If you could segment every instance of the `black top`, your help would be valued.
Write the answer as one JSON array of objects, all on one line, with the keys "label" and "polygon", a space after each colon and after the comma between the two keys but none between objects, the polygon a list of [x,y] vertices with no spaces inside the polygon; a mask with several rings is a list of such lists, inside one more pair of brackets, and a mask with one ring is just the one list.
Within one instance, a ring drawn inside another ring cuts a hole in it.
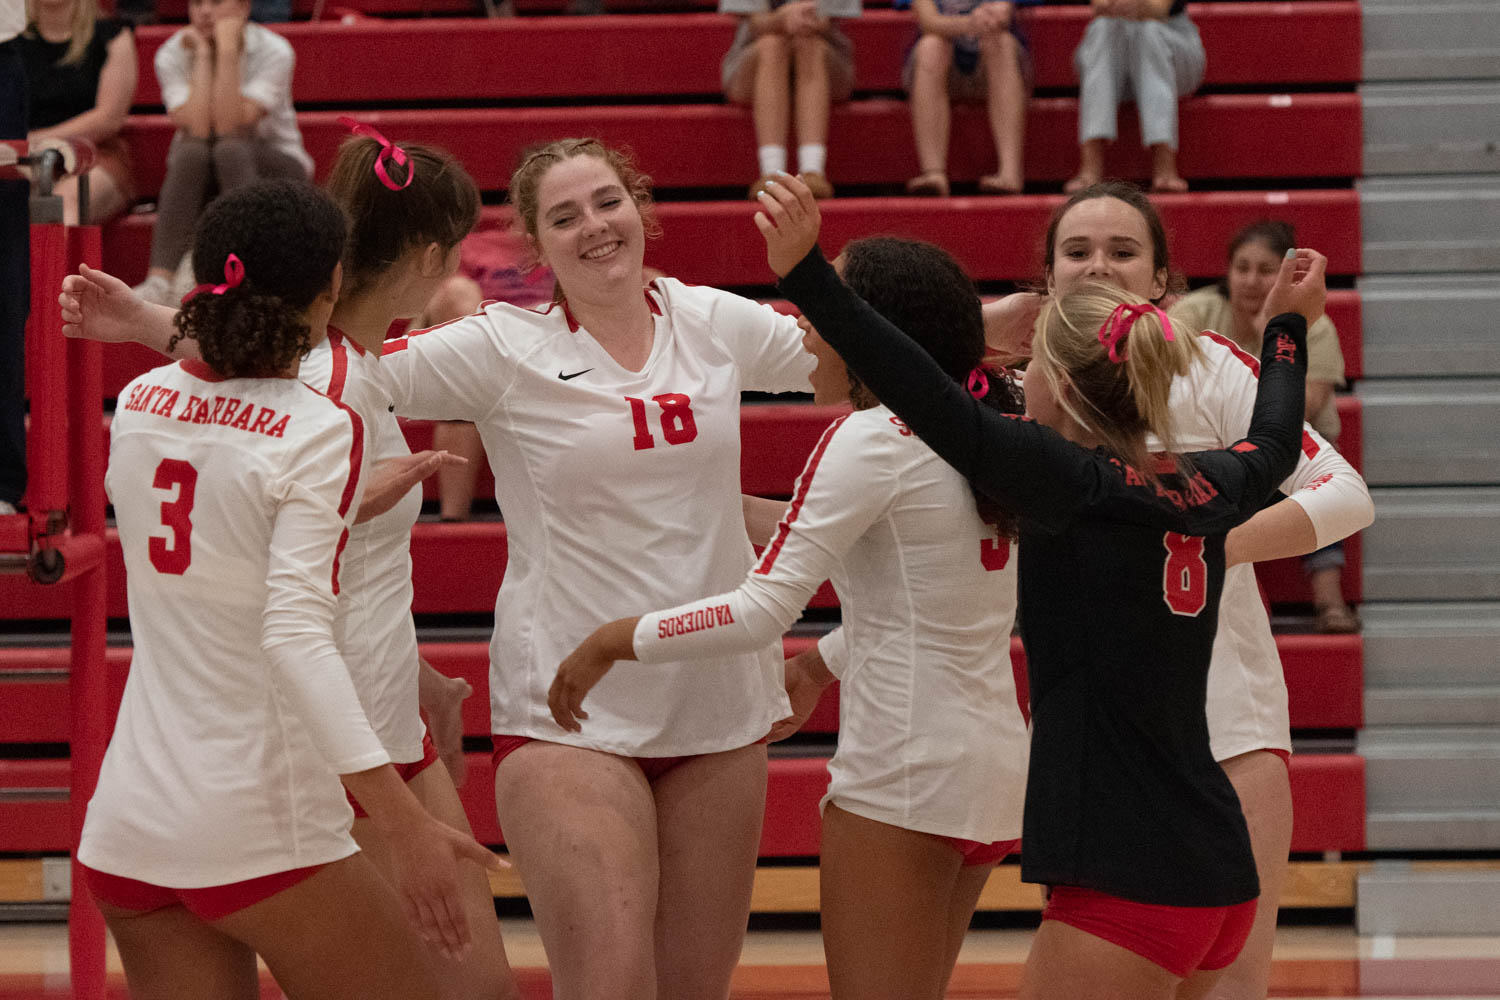
[{"label": "black top", "polygon": [[1224,573],[1224,533],[1253,514],[1294,469],[1301,432],[1306,359],[1304,319],[1292,314],[1277,316],[1268,327],[1254,414],[1247,437],[1231,449],[1187,455],[1192,475],[1164,472],[1156,488],[1105,449],[1085,450],[1042,425],[990,410],[940,369],[928,354],[849,290],[815,248],[780,284],[864,384],[926,443],[981,489],[1021,515],[1019,607],[1030,678],[1033,736],[1023,832],[1023,880],[1091,888],[1140,902],[1182,906],[1231,906],[1259,895],[1248,832],[1234,791],[1210,750],[1205,710],[1207,676]]},{"label": "black top", "polygon": [[1187,4],[1187,0],[1174,0],[1169,11],[1169,16],[1175,16],[1184,12]]},{"label": "black top", "polygon": [[80,62],[67,65],[59,64],[69,48],[69,42],[54,43],[41,38],[33,24],[19,39],[28,81],[30,102],[30,129],[49,128],[95,107],[100,75],[107,57],[107,46],[122,31],[129,30],[129,24],[123,20],[102,18],[96,21],[94,33]]}]

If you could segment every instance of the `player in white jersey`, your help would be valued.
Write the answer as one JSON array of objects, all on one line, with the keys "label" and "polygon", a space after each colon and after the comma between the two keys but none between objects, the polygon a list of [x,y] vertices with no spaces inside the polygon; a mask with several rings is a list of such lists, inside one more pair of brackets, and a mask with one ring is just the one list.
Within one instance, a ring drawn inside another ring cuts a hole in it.
[{"label": "player in white jersey", "polygon": [[[1208,683],[1207,713],[1213,753],[1231,778],[1248,822],[1262,891],[1253,931],[1242,952],[1216,985],[1214,997],[1236,1000],[1265,997],[1278,904],[1287,866],[1293,820],[1287,767],[1291,745],[1286,686],[1276,645],[1252,563],[1304,554],[1359,531],[1373,521],[1373,505],[1361,476],[1310,426],[1304,428],[1303,449],[1294,474],[1280,487],[1287,496],[1230,532],[1226,541],[1227,569]],[[1054,212],[1047,232],[1044,263],[1046,286],[1051,295],[1065,294],[1086,280],[1104,280],[1144,298],[1159,299],[1169,290],[1170,260],[1164,228],[1154,207],[1136,186],[1108,181],[1076,192]],[[1226,447],[1244,436],[1249,423],[1258,363],[1218,335],[1206,335],[1200,343],[1203,360],[1172,385],[1173,437],[1183,451]],[[986,311],[997,320],[990,341],[1010,357],[1029,355],[1031,309],[1021,297],[1013,297],[1014,310],[997,304]]]},{"label": "player in white jersey", "polygon": [[[352,222],[342,264],[345,279],[325,338],[302,361],[298,378],[358,413],[367,428],[371,481],[341,557],[342,575],[334,632],[368,719],[399,773],[427,811],[455,829],[472,832],[456,789],[464,765],[460,709],[468,684],[445,677],[420,659],[412,613],[410,534],[421,507],[420,481],[451,457],[439,452],[411,453],[378,374],[381,345],[393,320],[418,313],[457,264],[459,242],[478,218],[479,193],[460,164],[441,149],[412,144],[396,147],[357,122],[362,135],[345,141],[329,175],[328,192]],[[462,870],[464,903],[475,946],[463,962],[434,961],[432,968],[444,997],[501,1000],[518,995],[506,957],[485,871],[469,864]],[[114,324],[145,344],[168,353],[172,310],[152,307],[134,322],[125,314]],[[353,799],[355,841],[394,882],[396,859],[380,830]],[[65,284],[119,297],[124,287],[96,271]],[[419,715],[419,702],[432,721],[449,768],[431,768],[439,754]],[[176,356],[194,356],[192,340],[175,345]],[[137,305],[126,299],[121,311]]]},{"label": "player in white jersey", "polygon": [[563,140],[529,156],[509,186],[528,239],[558,279],[557,301],[540,313],[499,303],[428,332],[390,342],[380,369],[398,414],[475,422],[496,475],[496,496],[507,522],[508,564],[497,604],[490,673],[498,812],[533,907],[559,996],[725,996],[745,931],[764,804],[767,732],[788,712],[778,646],[669,665],[663,685],[605,684],[597,697],[596,726],[585,736],[562,731],[549,715],[545,695],[557,662],[600,622],[735,586],[753,562],[740,495],[739,404],[741,390],[805,390],[811,365],[794,321],[737,296],[664,278],[643,287],[643,254],[650,223],[648,182],[625,158],[592,140]]},{"label": "player in white jersey", "polygon": [[[804,345],[819,361],[812,377],[817,403],[854,402],[856,409],[826,429],[804,468],[790,506],[776,505],[781,517],[759,562],[734,590],[602,626],[562,663],[550,690],[550,706],[559,725],[587,734],[597,720],[580,708],[585,694],[606,674],[647,691],[664,689],[655,665],[760,649],[787,631],[823,579],[831,579],[841,598],[843,625],[821,641],[841,683],[839,739],[823,809],[820,877],[822,925],[833,997],[938,1000],[943,994],[976,902],[994,864],[1013,849],[1020,834],[1029,736],[1016,694],[1009,639],[1016,607],[1016,568],[1010,552],[1015,520],[976,497],[968,483],[851,377],[837,356],[804,321]],[[835,264],[851,286],[928,350],[947,372],[1001,412],[1022,413],[1018,391],[1004,374],[978,369],[985,350],[980,305],[968,278],[952,258],[932,245],[877,237],[851,243]],[[773,731],[773,739],[796,731],[833,678],[816,655],[801,655],[786,665],[795,716]],[[637,659],[654,666],[607,673],[614,661]]]},{"label": "player in white jersey", "polygon": [[339,560],[361,498],[366,432],[358,415],[296,379],[298,359],[324,332],[337,293],[345,224],[337,205],[306,185],[266,181],[222,197],[201,219],[193,257],[202,284],[177,318],[178,337],[196,341],[203,357],[148,372],[127,386],[114,422],[107,488],[115,508],[127,570],[135,653],[119,717],[86,820],[78,857],[120,948],[132,991],[138,996],[259,996],[255,958],[260,953],[289,997],[437,997],[416,938],[402,919],[402,901],[359,851],[348,832],[351,814],[340,779],[400,845],[400,885],[408,914],[453,956],[468,948],[454,861],[495,862],[473,839],[430,818],[401,782],[361,708],[330,631],[339,587]]}]

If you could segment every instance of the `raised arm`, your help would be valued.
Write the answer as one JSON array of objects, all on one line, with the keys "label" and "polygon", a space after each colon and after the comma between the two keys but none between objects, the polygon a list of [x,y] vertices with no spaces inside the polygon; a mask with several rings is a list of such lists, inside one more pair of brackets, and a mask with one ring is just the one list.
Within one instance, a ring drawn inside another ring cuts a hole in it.
[{"label": "raised arm", "polygon": [[59,296],[65,336],[110,343],[137,343],[177,359],[199,357],[196,339],[182,338],[169,353],[167,346],[175,332],[173,322],[177,309],[148,303],[134,294],[128,285],[107,273],[81,263],[78,274],[64,276]]}]

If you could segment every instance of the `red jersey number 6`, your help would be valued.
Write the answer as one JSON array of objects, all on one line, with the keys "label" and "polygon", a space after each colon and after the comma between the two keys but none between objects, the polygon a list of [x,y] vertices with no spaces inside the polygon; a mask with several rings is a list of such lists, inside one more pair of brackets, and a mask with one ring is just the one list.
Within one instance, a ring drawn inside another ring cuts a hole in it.
[{"label": "red jersey number 6", "polygon": [[1204,539],[1199,536],[1190,536],[1167,532],[1164,537],[1164,545],[1167,551],[1163,581],[1165,603],[1174,614],[1196,618],[1206,607],[1208,570],[1204,554]]},{"label": "red jersey number 6", "polygon": [[163,459],[156,469],[152,485],[155,489],[168,490],[177,487],[177,499],[161,503],[161,524],[171,531],[170,545],[165,538],[153,536],[148,539],[148,553],[151,564],[162,574],[183,575],[190,565],[192,523],[190,517],[194,501],[198,471],[188,462],[175,459]]}]

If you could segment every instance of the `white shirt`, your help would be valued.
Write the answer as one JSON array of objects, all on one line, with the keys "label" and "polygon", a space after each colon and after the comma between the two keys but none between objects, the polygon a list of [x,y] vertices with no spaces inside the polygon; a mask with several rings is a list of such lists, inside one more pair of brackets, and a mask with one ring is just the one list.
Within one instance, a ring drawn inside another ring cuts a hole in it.
[{"label": "white shirt", "polygon": [[[370,724],[395,763],[421,760],[424,729],[418,706],[419,651],[412,614],[413,588],[409,538],[423,503],[421,487],[416,485],[391,510],[352,527],[341,558],[341,587],[333,634],[344,657]],[[378,380],[379,358],[331,327],[328,338],[314,349],[300,365],[299,379],[352,408],[363,420],[368,436],[368,460],[371,464],[411,454],[406,439]]]},{"label": "white shirt", "polygon": [[788,713],[778,643],[744,653],[666,664],[645,674],[614,670],[588,697],[589,720],[577,735],[558,728],[547,709],[546,694],[562,659],[602,623],[734,587],[753,563],[740,494],[740,391],[806,391],[813,358],[802,350],[796,321],[739,296],[662,278],[646,294],[656,316],[651,354],[640,372],[623,369],[561,306],[538,312],[492,302],[475,315],[389,343],[379,370],[399,414],[419,418],[467,420],[476,423],[496,478],[496,497],[507,523],[508,563],[497,600],[490,673],[492,730],[634,756],[671,756],[716,752],[751,744]]},{"label": "white shirt", "polygon": [[27,22],[25,4],[25,0],[0,0],[0,44],[18,36],[24,31]]},{"label": "white shirt", "polygon": [[[297,124],[291,89],[295,60],[294,49],[285,38],[253,22],[247,22],[244,30],[241,57],[241,94],[266,110],[255,126],[255,137],[302,163],[310,180],[313,173],[313,161],[305,149]],[[184,36],[193,29],[189,27],[177,31],[156,51],[154,65],[165,108],[169,113],[188,102],[194,54],[183,43]]]},{"label": "white shirt", "polygon": [[78,856],[84,864],[108,873],[178,888],[215,886],[347,857],[357,849],[348,831],[353,815],[337,775],[377,767],[390,759],[368,726],[331,633],[337,590],[337,549],[359,503],[364,437],[358,418],[296,379],[221,379],[200,361],[186,361],[143,374],[126,387],[113,421],[106,487],[115,509],[126,569],[135,651],[116,726],[87,815]]},{"label": "white shirt", "polygon": [[[1219,762],[1256,749],[1291,749],[1287,693],[1279,655],[1264,604],[1261,599],[1253,565],[1243,564],[1227,569],[1208,681],[1207,713],[1213,754]],[[1259,362],[1221,335],[1207,331],[1199,341],[1207,357],[1188,376],[1174,379],[1170,401],[1176,447],[1183,452],[1224,448],[1243,438],[1248,430],[1255,398]],[[1303,508],[1314,526],[1320,547],[1351,535],[1373,522],[1373,505],[1362,477],[1311,426],[1304,425],[1303,450],[1294,473],[1280,489]],[[1147,447],[1160,450],[1160,443],[1150,438]]]},{"label": "white shirt", "polygon": [[792,502],[757,565],[737,589],[643,616],[637,626],[633,649],[644,664],[711,656],[760,647],[789,628],[824,578],[831,579],[840,596],[843,626],[820,643],[830,667],[840,673],[840,725],[827,800],[866,818],[918,831],[988,843],[1020,837],[1030,736],[1018,705],[1010,655],[1010,635],[1016,607],[1016,565],[1010,543],[980,519],[970,485],[881,405],[842,417],[825,431],[799,478]]}]

